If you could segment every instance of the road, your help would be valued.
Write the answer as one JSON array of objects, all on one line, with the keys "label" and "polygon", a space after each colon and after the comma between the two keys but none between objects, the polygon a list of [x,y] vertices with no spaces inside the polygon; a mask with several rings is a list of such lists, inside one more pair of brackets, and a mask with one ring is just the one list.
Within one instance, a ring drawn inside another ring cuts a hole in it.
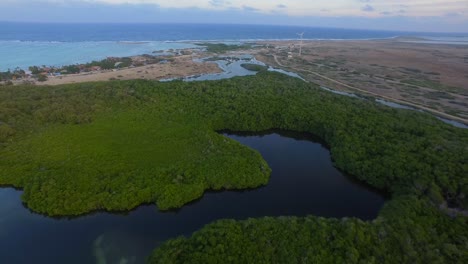
[{"label": "road", "polygon": [[355,91],[357,91],[360,93],[366,94],[392,102],[413,107],[420,109],[438,116],[459,122],[464,123],[462,124],[468,125],[468,120],[460,117],[455,116],[433,109],[417,104],[407,101],[386,96],[354,87],[334,79],[330,78],[319,73],[304,69],[297,69],[290,67],[286,66],[280,62],[276,55],[277,54],[273,54],[274,60],[280,67],[295,71],[296,72],[305,72],[316,76]]}]

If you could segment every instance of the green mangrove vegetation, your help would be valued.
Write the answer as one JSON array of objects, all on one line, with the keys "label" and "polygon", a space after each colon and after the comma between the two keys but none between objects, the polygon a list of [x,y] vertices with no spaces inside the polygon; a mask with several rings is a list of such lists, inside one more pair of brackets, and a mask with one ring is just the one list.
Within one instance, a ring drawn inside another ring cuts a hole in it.
[{"label": "green mangrove vegetation", "polygon": [[252,47],[252,45],[248,44],[244,44],[238,45],[234,44],[214,43],[210,43],[206,42],[208,43],[200,43],[196,45],[207,47],[206,48],[207,52],[218,53],[225,53],[229,51],[241,50],[245,50],[253,48]]},{"label": "green mangrove vegetation", "polygon": [[426,201],[413,196],[400,196],[386,205],[376,220],[367,222],[352,218],[335,219],[311,216],[303,217],[268,217],[241,221],[221,220],[208,225],[188,238],[182,237],[170,240],[154,251],[148,262],[153,263],[319,263],[464,263],[468,257],[467,242],[467,224],[466,217],[451,218],[442,214],[434,207]]},{"label": "green mangrove vegetation", "polygon": [[5,83],[9,82],[13,80],[19,79],[25,76],[25,71],[19,68],[17,68],[13,70],[8,69],[10,70],[4,72],[0,71],[0,85],[2,84],[1,82],[5,82]]},{"label": "green mangrove vegetation", "polygon": [[24,188],[23,200],[31,210],[50,215],[77,215],[96,210],[129,210],[143,203],[156,203],[160,209],[177,208],[202,196],[206,189],[245,189],[267,184],[270,173],[269,167],[257,152],[217,133],[221,130],[260,131],[274,128],[313,133],[329,144],[335,166],[368,184],[388,193],[392,197],[375,221],[365,222],[355,219],[326,219],[312,216],[300,218],[290,217],[251,219],[243,221],[224,220],[210,224],[189,238],[182,237],[163,243],[149,259],[149,263],[334,263],[338,262],[361,263],[461,263],[468,258],[468,218],[459,212],[468,208],[468,131],[450,126],[427,114],[382,106],[369,101],[332,94],[314,85],[280,74],[265,71],[253,76],[206,82],[176,82],[162,83],[142,80],[89,83],[47,87],[25,86],[0,86],[0,184]]},{"label": "green mangrove vegetation", "polygon": [[262,71],[266,71],[268,68],[267,66],[255,64],[249,63],[243,63],[245,64],[241,64],[241,68],[242,67],[248,70],[258,72]]}]

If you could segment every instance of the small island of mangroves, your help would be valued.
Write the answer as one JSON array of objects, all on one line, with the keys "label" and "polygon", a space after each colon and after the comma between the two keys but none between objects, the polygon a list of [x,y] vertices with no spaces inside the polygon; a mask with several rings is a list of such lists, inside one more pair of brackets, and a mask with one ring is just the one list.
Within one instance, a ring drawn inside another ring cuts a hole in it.
[{"label": "small island of mangroves", "polygon": [[155,203],[162,210],[178,208],[201,197],[207,190],[239,190],[253,188],[268,184],[271,169],[258,152],[218,133],[225,130],[254,132],[276,129],[310,133],[322,139],[330,149],[335,166],[361,182],[387,193],[390,197],[375,220],[365,221],[356,218],[288,217],[267,217],[240,221],[220,220],[206,226],[189,237],[175,238],[164,243],[149,257],[149,263],[437,263],[459,263],[468,258],[468,219],[464,214],[468,204],[468,131],[445,124],[429,114],[390,108],[361,99],[344,97],[321,90],[318,86],[277,73],[261,72],[255,76],[205,82],[175,82],[163,83],[142,80],[87,83],[51,87],[23,86],[0,86],[0,184],[23,189],[22,201],[33,211],[50,216],[76,216],[99,210],[116,211],[130,210],[142,204]]}]

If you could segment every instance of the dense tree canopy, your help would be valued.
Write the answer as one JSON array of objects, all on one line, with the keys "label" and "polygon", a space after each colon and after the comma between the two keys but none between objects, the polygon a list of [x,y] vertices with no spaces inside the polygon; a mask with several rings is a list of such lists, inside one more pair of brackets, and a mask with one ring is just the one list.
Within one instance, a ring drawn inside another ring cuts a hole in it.
[{"label": "dense tree canopy", "polygon": [[313,133],[326,141],[330,148],[336,166],[361,180],[390,194],[392,198],[375,221],[366,223],[356,219],[290,218],[270,218],[241,221],[220,221],[206,227],[189,238],[178,238],[165,244],[156,251],[150,261],[156,263],[208,263],[231,262],[245,263],[388,262],[442,262],[467,260],[468,240],[466,217],[450,217],[438,206],[444,203],[462,209],[468,208],[468,131],[450,126],[427,114],[381,106],[365,100],[340,96],[321,90],[314,85],[276,73],[262,72],[256,76],[209,82],[180,82],[162,83],[139,80],[79,84],[50,87],[20,86],[0,88],[0,183],[24,188],[23,201],[34,211],[52,215],[76,215],[99,209],[126,210],[148,202],[156,202],[161,209],[179,207],[201,196],[206,189],[235,189],[256,187],[267,183],[271,171],[258,153],[216,133],[220,130],[259,131],[274,128]]},{"label": "dense tree canopy", "polygon": [[180,237],[167,242],[157,249],[149,259],[149,263],[464,263],[468,259],[467,232],[467,218],[460,217],[451,219],[426,202],[413,196],[402,196],[388,203],[377,219],[371,222],[365,222],[354,218],[332,219],[312,216],[304,217],[268,217],[241,221],[223,220],[213,223],[194,233],[190,238]]}]

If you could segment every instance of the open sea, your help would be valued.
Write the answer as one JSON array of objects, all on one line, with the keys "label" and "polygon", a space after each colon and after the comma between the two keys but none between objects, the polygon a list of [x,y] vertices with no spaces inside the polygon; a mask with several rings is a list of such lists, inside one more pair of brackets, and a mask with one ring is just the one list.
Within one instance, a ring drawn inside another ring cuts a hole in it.
[{"label": "open sea", "polygon": [[304,32],[304,39],[320,40],[377,39],[392,38],[398,36],[419,36],[428,37],[437,42],[468,43],[468,35],[408,32],[358,30],[327,28],[318,28],[287,26],[246,25],[180,24],[65,24],[0,22],[0,71],[4,71],[18,67],[25,69],[30,66],[37,65],[57,66],[88,62],[103,59],[110,56],[122,57],[143,54],[151,54],[153,51],[194,47],[194,42],[207,41],[234,42],[242,42],[258,40],[278,40],[297,39],[297,33]]}]

